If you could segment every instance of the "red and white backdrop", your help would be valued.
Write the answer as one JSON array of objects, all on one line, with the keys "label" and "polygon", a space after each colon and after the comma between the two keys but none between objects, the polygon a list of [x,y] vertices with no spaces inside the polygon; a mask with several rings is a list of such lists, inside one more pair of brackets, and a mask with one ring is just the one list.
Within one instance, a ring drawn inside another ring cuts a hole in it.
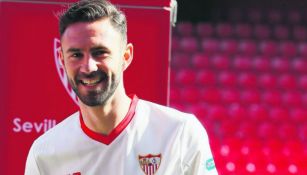
[{"label": "red and white backdrop", "polygon": [[[20,175],[24,173],[24,167],[28,151],[34,139],[78,109],[74,101],[74,96],[69,88],[62,68],[58,61],[58,56],[56,50],[59,46],[58,20],[56,16],[61,9],[65,8],[69,2],[75,2],[71,0],[40,0],[23,1],[5,0],[0,2],[0,20],[1,24],[0,31],[0,112],[0,174]],[[171,27],[170,23],[171,17],[170,0],[143,1],[139,0],[112,0],[126,13],[128,21],[128,41],[134,43],[135,49],[134,61],[125,74],[125,84],[128,93],[136,93],[139,97],[162,104],[168,104],[169,78],[170,47]]]}]

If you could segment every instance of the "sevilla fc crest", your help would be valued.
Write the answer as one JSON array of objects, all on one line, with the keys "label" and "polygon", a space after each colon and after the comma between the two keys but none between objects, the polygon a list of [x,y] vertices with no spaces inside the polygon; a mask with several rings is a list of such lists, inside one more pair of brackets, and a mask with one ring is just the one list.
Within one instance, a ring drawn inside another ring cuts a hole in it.
[{"label": "sevilla fc crest", "polygon": [[144,156],[140,155],[138,156],[139,160],[139,163],[141,168],[145,174],[146,175],[154,175],[157,171],[160,165],[161,161],[161,154],[155,155],[149,154]]}]

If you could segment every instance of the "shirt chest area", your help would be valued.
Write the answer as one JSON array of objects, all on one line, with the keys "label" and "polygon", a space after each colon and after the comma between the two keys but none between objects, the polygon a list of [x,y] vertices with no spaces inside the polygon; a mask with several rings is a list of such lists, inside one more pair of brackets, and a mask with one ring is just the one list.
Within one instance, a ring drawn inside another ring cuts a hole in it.
[{"label": "shirt chest area", "polygon": [[165,139],[157,137],[153,137],[139,138],[135,136],[131,138],[127,137],[122,137],[108,145],[106,145],[90,140],[87,142],[83,140],[83,142],[62,151],[58,150],[56,155],[47,163],[49,168],[47,168],[46,174],[51,171],[54,172],[50,174],[72,174],[76,173],[85,174],[124,175],[131,174],[138,175],[181,174],[181,165],[180,142],[175,138],[171,138]]}]

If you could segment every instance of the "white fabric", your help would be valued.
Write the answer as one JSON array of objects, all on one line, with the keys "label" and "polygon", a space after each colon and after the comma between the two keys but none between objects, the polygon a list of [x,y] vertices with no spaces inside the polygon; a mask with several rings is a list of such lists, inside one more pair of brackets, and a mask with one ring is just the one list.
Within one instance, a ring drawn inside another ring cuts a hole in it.
[{"label": "white fabric", "polygon": [[160,164],[156,170],[155,175],[218,175],[213,163],[211,152],[209,145],[207,134],[203,127],[193,115],[180,112],[174,109],[162,106],[142,100],[138,100],[133,119],[111,144],[106,145],[91,138],[81,129],[79,117],[79,112],[72,115],[37,139],[33,144],[29,152],[26,165],[25,175],[71,175],[75,174],[88,175],[153,175],[153,173],[143,171],[140,164],[139,156],[145,156],[150,154],[155,155],[161,154]]}]

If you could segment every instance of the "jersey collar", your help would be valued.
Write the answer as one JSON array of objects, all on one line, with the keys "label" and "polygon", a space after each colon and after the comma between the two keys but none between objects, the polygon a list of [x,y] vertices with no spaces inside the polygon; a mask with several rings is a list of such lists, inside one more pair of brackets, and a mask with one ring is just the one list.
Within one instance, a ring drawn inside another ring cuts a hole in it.
[{"label": "jersey collar", "polygon": [[136,106],[138,101],[138,97],[135,95],[131,95],[130,98],[132,99],[130,105],[128,112],[123,120],[113,129],[109,135],[103,135],[94,131],[93,131],[85,125],[81,112],[78,113],[80,114],[79,116],[81,128],[86,135],[95,140],[104,144],[108,145],[112,143],[121,133],[128,125],[131,121],[135,113]]}]

